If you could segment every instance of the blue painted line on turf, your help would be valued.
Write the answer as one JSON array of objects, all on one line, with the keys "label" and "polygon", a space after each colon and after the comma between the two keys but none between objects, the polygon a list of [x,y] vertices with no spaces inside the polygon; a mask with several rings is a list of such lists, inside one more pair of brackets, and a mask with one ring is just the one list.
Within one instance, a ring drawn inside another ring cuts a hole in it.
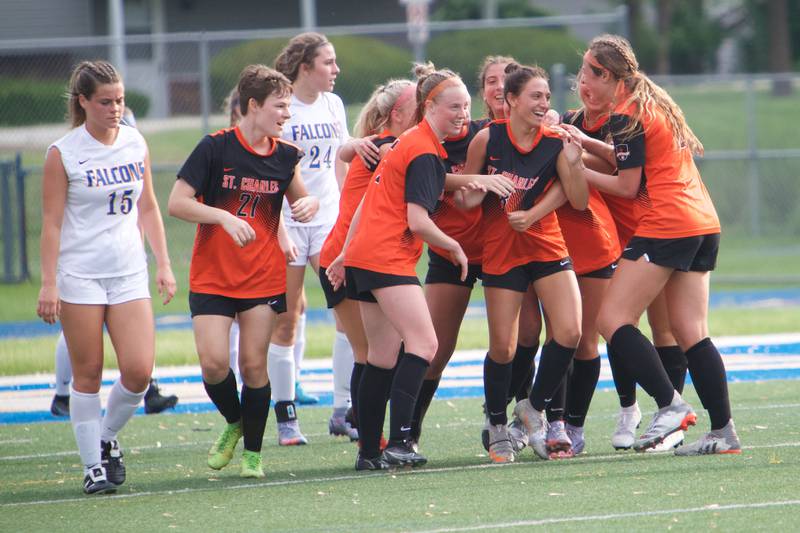
[{"label": "blue painted line on turf", "polygon": [[[733,346],[728,346],[719,348],[722,355],[728,356],[735,355],[788,356],[800,354],[800,343],[786,343],[784,344],[752,344]],[[50,382],[40,382],[38,383],[30,383],[6,385],[0,385],[0,392],[23,391],[54,389],[55,385]],[[201,375],[191,374],[184,375],[159,377],[158,381],[162,384],[202,383]],[[331,368],[310,368],[301,370],[301,376],[323,376],[332,374]],[[459,360],[449,362],[448,367],[459,368],[457,367],[473,366],[481,362],[477,360]],[[102,381],[102,386],[113,386],[114,380],[107,379]],[[470,378],[450,377],[447,379],[472,379]],[[606,360],[606,355],[602,353],[601,358]]]},{"label": "blue painted line on turf", "polygon": [[[800,379],[800,368],[787,368],[783,369],[745,370],[727,372],[728,381],[733,383],[759,381]],[[0,413],[0,425],[11,424],[23,424],[43,422],[64,421],[69,419],[63,417],[59,418],[53,417],[49,411],[28,411],[22,412]],[[435,396],[436,399],[454,399],[484,397],[483,386],[447,386],[440,387]],[[179,404],[172,410],[165,412],[178,414],[193,413],[203,413],[216,411],[216,407],[210,402],[196,402],[192,403]],[[327,407],[332,405],[332,393],[324,392],[319,395],[320,401],[312,407]],[[597,385],[597,390],[609,390],[614,388],[613,380],[600,380]],[[476,375],[468,378],[446,378],[450,381],[457,381],[461,379],[476,379]],[[143,408],[138,408],[137,414],[144,414]],[[687,375],[687,384],[691,383],[691,378]]]},{"label": "blue painted line on turf", "polygon": [[[783,356],[800,354],[800,343],[787,343],[783,344],[753,344],[719,347],[721,354],[726,356],[741,355]],[[0,386],[0,392],[42,390],[56,388],[52,382],[41,382],[39,383],[30,383],[7,385]],[[160,377],[158,381],[162,384],[201,383],[202,379],[200,375],[192,374]],[[330,368],[310,368],[301,370],[301,376],[320,376],[331,375],[332,371]],[[479,360],[460,360],[448,362],[448,366],[454,368],[478,365]],[[114,380],[107,379],[102,381],[102,386],[113,386]],[[451,377],[447,379],[472,379],[470,378]],[[601,358],[606,360],[606,355],[601,352]]]},{"label": "blue painted line on turf", "polygon": [[[783,289],[715,291],[710,295],[709,305],[713,308],[726,307],[771,308],[793,306],[800,306],[800,288],[787,288]],[[57,335],[61,330],[60,325],[49,325],[39,321],[0,322],[0,339],[11,338],[24,338]],[[156,318],[156,329],[161,330],[184,330],[191,329],[191,319],[189,315],[163,315]],[[310,308],[306,310],[308,321],[314,323],[333,323],[333,318],[330,310],[321,308]],[[470,305],[466,316],[485,317],[485,307],[480,301]]]}]

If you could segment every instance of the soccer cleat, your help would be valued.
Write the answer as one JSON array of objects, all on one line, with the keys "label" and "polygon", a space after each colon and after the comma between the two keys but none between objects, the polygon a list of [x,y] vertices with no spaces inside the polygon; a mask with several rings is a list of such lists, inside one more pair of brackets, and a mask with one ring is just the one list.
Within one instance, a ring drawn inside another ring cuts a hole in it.
[{"label": "soccer cleat", "polygon": [[633,445],[636,439],[635,431],[639,426],[642,417],[638,402],[628,407],[622,407],[617,416],[617,424],[616,429],[611,439],[612,446],[617,450],[624,449],[630,449]]},{"label": "soccer cleat", "polygon": [[95,494],[115,493],[118,487],[112,483],[107,479],[105,471],[102,466],[97,466],[88,470],[85,476],[83,484],[83,490],[86,495]]},{"label": "soccer cleat", "polygon": [[551,456],[564,457],[572,457],[572,442],[566,432],[565,428],[565,424],[563,420],[557,420],[549,424],[546,440],[546,445],[548,452]]},{"label": "soccer cleat", "polygon": [[733,420],[729,420],[728,424],[724,427],[718,430],[713,430],[705,434],[696,442],[677,448],[674,453],[678,456],[691,456],[721,454],[741,454],[741,443],[735,430],[735,426]]},{"label": "soccer cleat", "polygon": [[407,466],[416,467],[425,465],[428,459],[414,451],[407,441],[397,442],[389,441],[388,445],[382,454],[382,460],[390,466]]},{"label": "soccer cleat", "polygon": [[489,426],[489,456],[492,462],[496,464],[501,464],[514,462],[515,458],[515,452],[513,443],[506,425],[501,424]]},{"label": "soccer cleat", "polygon": [[233,424],[226,424],[225,428],[210,449],[208,453],[208,466],[213,469],[218,470],[228,465],[232,458],[236,447],[240,438],[242,437],[241,422]]},{"label": "soccer cleat", "polygon": [[653,447],[646,450],[648,452],[657,452],[674,451],[674,449],[682,445],[684,441],[684,431],[679,430],[664,438],[662,442]]},{"label": "soccer cleat", "polygon": [[535,410],[528,399],[524,399],[517,403],[514,409],[514,415],[523,425],[528,435],[529,445],[537,456],[546,460],[550,458],[547,449],[547,443],[548,423],[544,412]]},{"label": "soccer cleat", "polygon": [[358,440],[358,431],[347,421],[346,410],[344,409],[335,409],[328,423],[329,434],[336,436],[345,436],[349,438],[351,442]]},{"label": "soccer cleat", "polygon": [[373,458],[367,458],[358,453],[355,464],[355,471],[387,470],[391,467],[381,456]]},{"label": "soccer cleat", "polygon": [[297,379],[295,386],[295,401],[302,405],[311,405],[319,403],[319,397],[306,393],[298,380]]},{"label": "soccer cleat", "polygon": [[529,441],[528,435],[522,423],[515,417],[508,426],[508,431],[513,443],[515,451],[518,453],[522,451],[528,445]]},{"label": "soccer cleat", "polygon": [[242,456],[240,477],[247,478],[261,478],[265,477],[262,465],[262,457],[260,452],[251,451],[245,449]]},{"label": "soccer cleat", "polygon": [[308,443],[307,438],[300,432],[299,423],[296,419],[283,422],[278,422],[278,443],[282,446],[287,446],[304,445]]},{"label": "soccer cleat", "polygon": [[56,394],[53,398],[50,409],[51,415],[58,417],[68,417],[70,414],[69,406],[70,402],[70,395],[60,395]]},{"label": "soccer cleat", "polygon": [[584,451],[585,445],[584,428],[572,425],[568,423],[565,426],[566,433],[572,443],[572,452],[573,456],[577,456]]},{"label": "soccer cleat", "polygon": [[106,473],[106,478],[113,484],[118,486],[124,484],[126,477],[126,469],[122,459],[123,455],[120,448],[117,440],[113,440],[109,442],[101,441],[101,465],[104,469]]},{"label": "soccer cleat", "polygon": [[178,397],[174,395],[165,396],[161,394],[157,380],[151,378],[150,383],[144,399],[144,409],[146,414],[157,414],[167,409],[174,408],[178,401]]},{"label": "soccer cleat", "polygon": [[481,431],[481,441],[484,449],[488,452],[490,444],[490,436],[489,429],[491,426],[488,416],[484,418],[485,420],[484,426]]},{"label": "soccer cleat", "polygon": [[634,450],[641,451],[651,448],[662,442],[666,437],[680,430],[684,431],[691,425],[695,425],[696,421],[696,415],[690,405],[682,399],[680,395],[676,392],[671,403],[656,412],[645,433],[636,440],[633,445]]}]

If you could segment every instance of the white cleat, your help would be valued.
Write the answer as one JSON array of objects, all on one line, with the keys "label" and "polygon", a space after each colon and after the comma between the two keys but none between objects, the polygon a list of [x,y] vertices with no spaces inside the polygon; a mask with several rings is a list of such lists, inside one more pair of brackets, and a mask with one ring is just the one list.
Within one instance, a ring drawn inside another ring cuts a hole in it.
[{"label": "white cleat", "polygon": [[617,416],[617,426],[611,440],[612,445],[616,450],[625,449],[630,449],[633,445],[636,439],[635,431],[639,426],[642,416],[638,403],[635,403],[628,407],[622,407]]},{"label": "white cleat", "polygon": [[524,399],[517,403],[514,409],[514,416],[518,418],[525,428],[527,432],[529,440],[529,445],[537,456],[545,460],[550,459],[547,447],[547,443],[548,423],[544,411],[538,411],[533,408],[528,399]]},{"label": "white cleat", "polygon": [[696,424],[696,415],[690,405],[681,398],[680,394],[676,390],[671,403],[663,408],[658,410],[651,421],[645,433],[634,442],[633,447],[636,451],[644,451],[657,445],[664,441],[666,437],[680,430],[684,431],[690,426]]}]

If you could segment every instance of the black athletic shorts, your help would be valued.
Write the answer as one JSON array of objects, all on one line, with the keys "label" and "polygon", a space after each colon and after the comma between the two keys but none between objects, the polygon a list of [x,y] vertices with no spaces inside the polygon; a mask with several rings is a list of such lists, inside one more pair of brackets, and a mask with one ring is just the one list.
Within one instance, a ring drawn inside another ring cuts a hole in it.
[{"label": "black athletic shorts", "polygon": [[200,315],[218,315],[227,316],[233,318],[238,313],[246,311],[256,306],[265,304],[270,306],[273,311],[278,314],[287,311],[286,294],[284,293],[268,297],[256,298],[235,298],[219,295],[190,292],[189,297],[190,312],[192,317]]},{"label": "black athletic shorts", "polygon": [[573,270],[572,262],[570,257],[566,257],[559,260],[543,262],[532,262],[515,267],[503,274],[499,275],[492,275],[484,272],[482,281],[484,287],[489,287],[502,288],[512,290],[519,292],[526,292],[530,284],[538,280],[559,272]]},{"label": "black athletic shorts", "polygon": [[617,263],[616,261],[608,265],[599,269],[583,274],[582,274],[577,277],[595,278],[600,279],[609,279],[613,277],[614,272],[617,267]]},{"label": "black athletic shorts", "polygon": [[714,270],[719,249],[720,237],[719,233],[705,235],[672,239],[665,239],[649,238],[633,236],[623,251],[622,257],[631,261],[635,261],[644,256],[647,261],[657,265],[685,272],[705,272]]},{"label": "black athletic shorts", "polygon": [[345,267],[346,289],[346,296],[353,300],[376,303],[377,301],[372,293],[372,290],[386,287],[402,285],[415,285],[419,286],[420,282],[416,276],[403,276],[376,272],[369,270],[353,267]]},{"label": "black athletic shorts", "polygon": [[321,286],[325,296],[327,308],[332,309],[343,301],[346,297],[345,286],[340,286],[338,290],[334,290],[333,286],[328,278],[324,268],[320,267],[318,272]]},{"label": "black athletic shorts", "polygon": [[460,266],[454,264],[448,259],[428,249],[429,263],[428,270],[425,280],[425,285],[441,283],[468,287],[473,288],[476,281],[482,277],[481,265],[477,264],[469,264],[467,276],[464,282],[460,280],[461,270]]}]

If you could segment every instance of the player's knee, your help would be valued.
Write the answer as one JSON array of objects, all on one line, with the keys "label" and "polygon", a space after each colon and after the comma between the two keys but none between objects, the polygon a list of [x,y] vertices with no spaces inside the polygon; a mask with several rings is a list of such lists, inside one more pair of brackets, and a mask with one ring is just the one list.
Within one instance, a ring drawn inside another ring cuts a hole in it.
[{"label": "player's knee", "polygon": [[509,343],[499,343],[495,345],[490,344],[490,348],[487,354],[491,360],[499,364],[507,364],[512,362],[516,351],[516,347],[512,347]]},{"label": "player's knee", "polygon": [[557,328],[554,328],[553,339],[562,346],[569,347],[577,347],[581,339],[581,327],[579,323],[574,323],[572,324],[564,324]]},{"label": "player's knee", "polygon": [[201,369],[203,379],[208,383],[219,383],[225,379],[231,370],[229,360],[215,360],[204,362]]}]

